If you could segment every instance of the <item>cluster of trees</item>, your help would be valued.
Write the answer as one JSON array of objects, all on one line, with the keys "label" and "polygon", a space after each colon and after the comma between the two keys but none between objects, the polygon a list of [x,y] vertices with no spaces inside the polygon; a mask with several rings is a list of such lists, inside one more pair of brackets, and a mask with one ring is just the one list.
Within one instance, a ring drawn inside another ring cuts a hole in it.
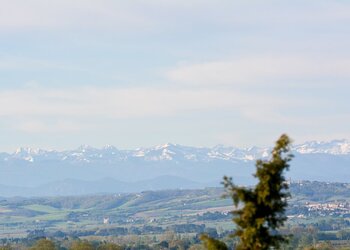
[{"label": "cluster of trees", "polygon": [[51,232],[47,232],[41,229],[37,229],[28,231],[27,239],[34,239],[46,237],[51,238],[61,238],[70,237],[75,238],[79,237],[96,236],[109,236],[113,235],[117,236],[134,235],[142,235],[159,234],[163,234],[169,231],[176,233],[194,233],[198,234],[205,233],[215,236],[219,235],[218,234],[216,228],[205,227],[205,224],[194,224],[190,223],[186,224],[176,224],[168,226],[165,228],[158,226],[146,225],[142,227],[132,227],[128,228],[124,227],[113,227],[96,229],[86,230],[75,230],[67,232],[57,231]]},{"label": "cluster of trees", "polygon": [[350,184],[346,183],[333,183],[313,181],[301,181],[299,182],[295,182],[291,183],[290,188],[291,192],[306,197],[312,201],[319,202],[323,202],[331,199],[332,201],[338,197],[350,197]]},{"label": "cluster of trees", "polygon": [[[0,250],[72,250],[112,250],[116,249],[125,250],[194,250],[217,249],[239,249],[240,240],[228,237],[220,238],[221,241],[212,239],[212,242],[215,242],[215,248],[211,245],[205,245],[200,241],[198,237],[182,237],[172,232],[168,232],[156,240],[149,238],[145,239],[137,238],[130,238],[129,244],[122,244],[117,241],[118,243],[81,240],[61,240],[61,241],[46,239],[41,239],[29,244],[19,243],[10,245],[0,246]],[[279,249],[288,250],[333,250],[337,249],[346,250],[350,249],[350,240],[341,240],[337,241],[323,240],[321,241],[317,239],[317,235],[312,227],[295,230],[292,228],[293,235],[286,244],[281,244]],[[273,250],[278,248],[269,248]]]},{"label": "cluster of trees", "polygon": [[[0,250],[67,250],[112,250],[116,249],[131,250],[163,250],[167,249],[172,250],[195,250],[197,249],[204,250],[204,247],[198,235],[192,236],[188,235],[184,236],[168,231],[157,238],[144,236],[127,236],[122,238],[114,237],[108,237],[108,242],[104,241],[71,239],[61,239],[61,240],[45,238],[39,239],[35,241],[22,241],[9,243],[5,243],[2,247],[0,245]],[[227,244],[231,249],[235,245],[234,240],[227,237]]]},{"label": "cluster of trees", "polygon": [[197,219],[201,221],[206,220],[204,221],[215,220],[213,221],[218,220],[228,219],[232,217],[231,214],[227,213],[222,213],[217,211],[215,212],[207,212],[197,216]]},{"label": "cluster of trees", "polygon": [[[70,246],[61,245],[51,240],[47,239],[40,239],[32,246],[27,248],[23,246],[24,249],[33,250],[67,250],[65,249],[72,250],[121,250],[125,249],[125,248],[113,243],[105,243],[93,244],[92,242],[86,241],[75,241],[70,244]],[[0,250],[10,250],[15,249],[8,245],[6,246],[0,247]]]}]

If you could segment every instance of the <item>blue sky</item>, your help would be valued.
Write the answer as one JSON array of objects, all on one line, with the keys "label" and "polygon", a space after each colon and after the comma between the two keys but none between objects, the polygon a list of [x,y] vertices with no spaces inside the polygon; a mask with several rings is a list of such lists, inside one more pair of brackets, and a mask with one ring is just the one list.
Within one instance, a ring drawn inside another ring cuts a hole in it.
[{"label": "blue sky", "polygon": [[283,132],[287,132],[297,143],[309,140],[349,139],[350,105],[349,97],[350,89],[350,1],[238,1],[188,0],[166,1],[66,0],[2,0],[0,14],[0,151],[11,151],[20,146],[39,147],[57,149],[75,148],[81,144],[88,144],[99,147],[109,143],[121,148],[132,148],[169,142],[197,146],[212,146],[218,144],[242,146],[269,145]]}]

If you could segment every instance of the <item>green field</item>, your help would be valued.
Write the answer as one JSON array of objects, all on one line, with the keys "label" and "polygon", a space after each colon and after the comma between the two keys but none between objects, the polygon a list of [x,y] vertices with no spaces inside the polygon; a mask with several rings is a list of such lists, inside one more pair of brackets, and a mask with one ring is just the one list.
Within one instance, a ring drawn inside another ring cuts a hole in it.
[{"label": "green field", "polygon": [[[117,194],[63,197],[29,198],[5,198],[0,201],[0,238],[17,237],[26,237],[30,231],[43,230],[48,233],[53,233],[61,231],[67,234],[86,235],[96,235],[102,230],[109,230],[116,228],[124,228],[131,232],[135,228],[139,228],[143,232],[147,226],[155,228],[147,228],[155,233],[161,229],[165,231],[177,225],[203,225],[207,228],[214,228],[218,230],[233,230],[230,213],[234,208],[231,200],[222,198],[224,190],[220,188],[210,188],[199,190],[175,190],[151,191],[129,194]],[[350,185],[338,183],[329,184],[320,182],[304,182],[302,183],[292,183],[290,187],[292,195],[289,201],[289,208],[287,213],[289,217],[288,224],[294,226],[302,224],[309,225],[315,225],[321,220],[341,219],[346,222],[350,217],[349,207],[350,191]],[[339,206],[344,205],[348,207],[328,211],[326,206]],[[310,212],[310,207],[316,208]],[[116,233],[112,230],[111,235]]]}]

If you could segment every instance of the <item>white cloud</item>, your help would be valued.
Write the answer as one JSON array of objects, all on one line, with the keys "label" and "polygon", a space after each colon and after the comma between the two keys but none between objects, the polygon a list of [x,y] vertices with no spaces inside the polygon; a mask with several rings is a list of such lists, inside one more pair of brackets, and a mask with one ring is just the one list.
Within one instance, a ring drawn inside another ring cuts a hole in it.
[{"label": "white cloud", "polygon": [[[19,90],[8,90],[0,92],[0,116],[13,117],[78,117],[82,118],[87,117],[95,117],[93,118],[105,117],[121,119],[130,118],[155,117],[171,117],[179,114],[211,111],[220,110],[231,110],[238,113],[244,114],[263,106],[266,112],[272,112],[275,106],[289,105],[290,101],[280,98],[270,98],[266,96],[260,96],[253,94],[246,94],[231,90],[195,89],[163,88],[104,88],[90,87],[59,89],[50,89],[39,87],[34,88],[26,88]],[[40,128],[41,124],[28,124],[28,127],[36,127]]]},{"label": "white cloud", "polygon": [[48,131],[48,127],[42,122],[41,121],[37,121],[31,120],[32,121],[27,121],[16,124],[16,129],[22,131],[32,133],[39,133]]},{"label": "white cloud", "polygon": [[104,28],[121,30],[125,30],[132,27],[145,28],[150,25],[149,20],[131,5],[121,1],[101,0],[103,1],[81,0],[70,1],[68,0],[53,1],[37,0],[6,0],[1,2],[0,17],[0,29],[9,31],[34,29],[43,30],[52,29],[56,30],[69,29],[85,29]]},{"label": "white cloud", "polygon": [[31,120],[33,119],[25,120],[21,121],[17,121],[15,125],[14,126],[16,130],[28,133],[40,134],[41,133],[54,133],[58,132],[62,133],[62,132],[66,133],[77,132],[82,130],[82,127],[80,123],[69,121],[62,121],[60,120],[52,122],[42,121],[44,120]]},{"label": "white cloud", "polygon": [[[314,83],[321,85],[330,78],[350,78],[350,60],[338,58],[311,58],[300,56],[268,56],[263,56],[245,57],[237,59],[227,60],[188,64],[181,64],[175,68],[170,70],[166,73],[166,77],[174,82],[200,86],[207,85],[225,85],[238,86],[262,84],[273,85],[279,85],[287,83],[294,85],[309,83]],[[326,84],[334,84],[332,81]]]},{"label": "white cloud", "polygon": [[211,0],[182,0],[174,1],[152,0],[147,1],[139,0],[132,1],[102,0],[98,1],[90,0],[53,0],[49,1],[43,0],[2,0],[0,14],[0,30],[12,31],[17,30],[38,29],[51,30],[80,29],[85,30],[102,29],[127,31],[131,29],[143,30],[173,28],[185,29],[194,26],[199,27],[203,25],[215,26],[220,25],[227,25],[231,27],[235,25],[275,25],[279,26],[293,24],[328,23],[349,20],[349,3],[336,1],[295,1],[291,2],[287,1],[228,1],[224,0],[219,2]]},{"label": "white cloud", "polygon": [[8,71],[13,70],[43,70],[47,69],[64,70],[85,71],[87,70],[80,67],[72,64],[68,62],[59,62],[51,60],[47,60],[31,58],[26,57],[10,56],[0,56],[0,70],[4,70]]},{"label": "white cloud", "polygon": [[[131,124],[129,134],[135,136],[132,128],[140,129],[139,136],[148,131],[147,127],[150,123],[153,131],[162,131],[164,138],[169,138],[167,133],[174,134],[180,133],[176,124],[192,124],[183,117],[201,117],[196,126],[213,138],[213,143],[228,143],[231,138],[242,142],[245,137],[252,137],[251,141],[247,140],[245,144],[254,142],[256,133],[264,133],[260,137],[266,141],[271,140],[272,130],[275,137],[276,131],[292,133],[298,139],[316,134],[334,134],[331,129],[336,128],[339,133],[346,134],[346,126],[350,118],[347,114],[326,112],[315,114],[311,114],[328,104],[319,99],[301,98],[297,96],[280,96],[275,93],[253,93],[239,92],[230,88],[192,88],[186,89],[174,88],[153,88],[79,87],[53,89],[40,86],[30,87],[14,90],[0,91],[0,117],[4,122],[2,129],[23,135],[65,135],[90,138],[97,134],[104,134],[108,139],[111,133],[119,135],[121,129],[125,129],[126,124]],[[176,121],[173,126],[166,122],[168,128],[160,128],[164,123],[157,124],[157,121]],[[214,117],[220,117],[215,128],[210,125]],[[192,131],[194,138],[200,139],[202,135],[196,131]],[[304,109],[308,109],[307,113],[299,112]],[[118,128],[118,123],[125,125]]]},{"label": "white cloud", "polygon": [[181,90],[142,88],[72,88],[64,90],[48,89],[32,89],[12,90],[2,91],[0,94],[0,115],[5,115],[9,116],[14,115],[53,116],[57,115],[64,116],[105,116],[119,118],[154,116],[171,116],[180,112],[185,112],[188,110],[196,110],[225,107],[239,102],[233,100],[240,100],[238,94],[204,90],[200,91],[191,90],[187,91]]}]

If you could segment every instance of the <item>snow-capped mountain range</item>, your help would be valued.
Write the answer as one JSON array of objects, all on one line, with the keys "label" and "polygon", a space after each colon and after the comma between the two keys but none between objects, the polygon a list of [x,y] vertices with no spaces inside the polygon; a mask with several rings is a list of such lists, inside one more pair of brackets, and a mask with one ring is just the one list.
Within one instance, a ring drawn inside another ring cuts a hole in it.
[{"label": "snow-capped mountain range", "polygon": [[[256,159],[268,157],[272,148],[260,148],[256,147],[246,148],[230,147],[219,145],[212,148],[196,147],[183,146],[181,145],[169,143],[148,148],[140,148],[133,150],[120,150],[113,146],[109,145],[99,149],[86,145],[81,146],[74,150],[59,151],[27,148],[18,148],[13,154],[4,153],[0,153],[0,162],[25,161],[30,163],[48,161],[52,162],[54,161],[72,163],[96,163],[96,162],[109,164],[121,162],[133,161],[158,162],[156,161],[193,162],[201,162],[224,161],[234,162],[241,161],[255,161]],[[297,154],[318,154],[341,155],[346,155],[350,154],[350,141],[346,140],[335,140],[327,142],[321,142],[313,141],[293,146],[292,151]]]},{"label": "snow-capped mountain range", "polygon": [[[256,180],[251,176],[255,171],[255,159],[267,159],[272,148],[263,148],[253,147],[244,149],[219,145],[211,148],[191,147],[168,143],[163,145],[147,148],[141,148],[133,150],[120,150],[112,146],[106,146],[100,149],[89,146],[82,146],[74,150],[59,151],[27,148],[20,148],[13,153],[0,153],[0,196],[25,195],[71,195],[102,192],[125,192],[155,189],[184,188],[219,186],[224,175],[231,176],[235,183],[247,185],[254,184]],[[309,142],[293,146],[292,151],[295,156],[290,165],[290,171],[286,172],[287,177],[296,180],[306,180],[344,182],[350,182],[350,142],[346,140],[334,140],[327,142]]]}]

